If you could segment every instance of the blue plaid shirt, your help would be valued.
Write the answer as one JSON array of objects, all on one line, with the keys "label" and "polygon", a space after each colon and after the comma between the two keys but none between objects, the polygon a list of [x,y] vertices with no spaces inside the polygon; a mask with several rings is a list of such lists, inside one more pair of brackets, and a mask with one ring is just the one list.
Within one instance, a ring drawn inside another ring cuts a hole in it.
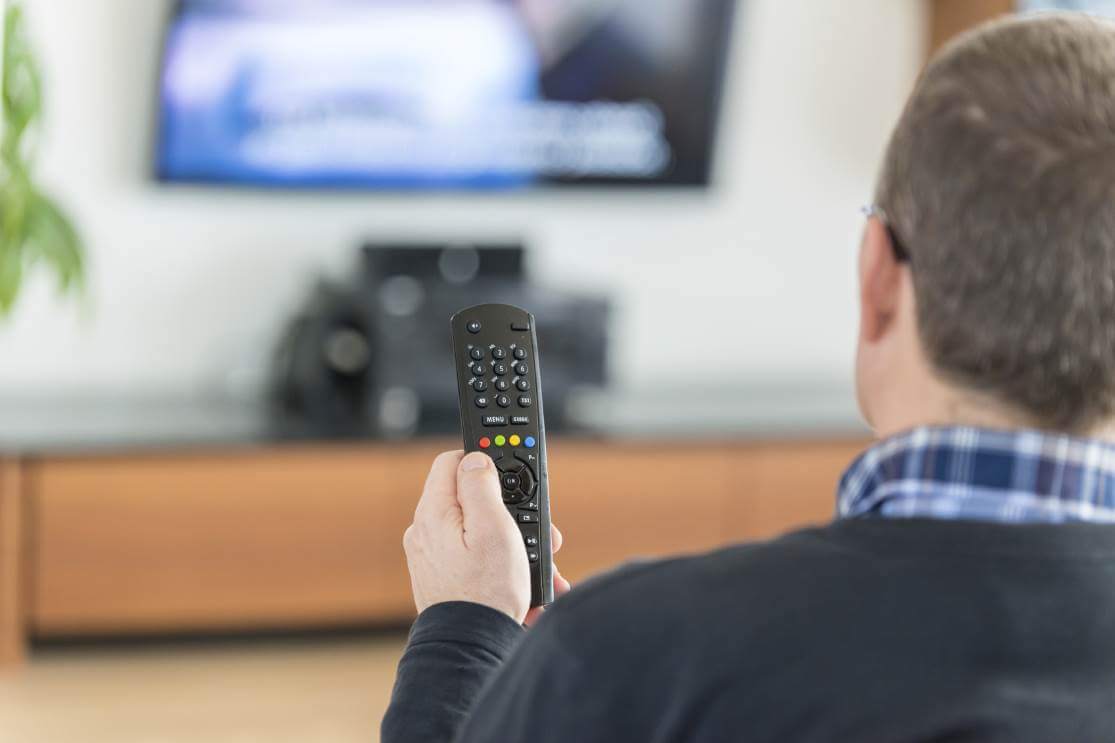
[{"label": "blue plaid shirt", "polygon": [[1115,523],[1115,445],[1098,440],[1034,431],[1004,431],[964,427],[918,428],[883,441],[869,449],[850,466],[842,478],[838,496],[838,517],[929,518],[1017,523],[1055,523],[1072,522]]}]

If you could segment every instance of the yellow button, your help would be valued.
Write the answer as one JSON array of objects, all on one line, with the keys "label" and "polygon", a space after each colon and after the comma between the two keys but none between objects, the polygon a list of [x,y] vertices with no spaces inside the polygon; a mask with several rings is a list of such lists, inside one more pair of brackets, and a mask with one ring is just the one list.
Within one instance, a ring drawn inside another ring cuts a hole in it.
[{"label": "yellow button", "polygon": [[497,435],[494,440],[495,445],[501,447],[506,443],[506,438],[502,435]]},{"label": "yellow button", "polygon": [[516,435],[511,435],[508,440],[511,446],[519,446],[521,442],[520,436]]}]

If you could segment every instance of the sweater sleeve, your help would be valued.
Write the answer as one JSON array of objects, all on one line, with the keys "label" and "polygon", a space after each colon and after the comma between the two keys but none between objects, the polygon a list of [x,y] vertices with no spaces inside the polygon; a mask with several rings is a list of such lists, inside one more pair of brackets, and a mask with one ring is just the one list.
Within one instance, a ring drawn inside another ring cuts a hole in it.
[{"label": "sweater sleeve", "polygon": [[484,687],[515,647],[523,633],[522,628],[503,613],[482,605],[464,602],[447,602],[430,607],[421,613],[412,627],[407,645],[400,662],[390,704],[381,726],[381,743],[447,743],[454,739]]}]

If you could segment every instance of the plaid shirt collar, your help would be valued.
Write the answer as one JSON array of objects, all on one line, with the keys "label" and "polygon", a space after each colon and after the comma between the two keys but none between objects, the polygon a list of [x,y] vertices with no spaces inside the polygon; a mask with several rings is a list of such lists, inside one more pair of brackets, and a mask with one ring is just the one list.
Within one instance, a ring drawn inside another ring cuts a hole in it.
[{"label": "plaid shirt collar", "polygon": [[838,494],[838,517],[928,518],[1016,523],[1057,523],[1070,522],[1115,523],[1115,445],[1103,441],[1035,431],[1004,431],[964,427],[921,427],[878,443],[859,457],[843,475]]}]

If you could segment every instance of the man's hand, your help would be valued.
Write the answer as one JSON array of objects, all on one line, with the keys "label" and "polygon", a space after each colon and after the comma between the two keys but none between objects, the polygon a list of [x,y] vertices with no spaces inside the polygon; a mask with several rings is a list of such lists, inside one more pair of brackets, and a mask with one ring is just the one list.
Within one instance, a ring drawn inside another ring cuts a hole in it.
[{"label": "man's hand", "polygon": [[[506,614],[520,624],[537,618],[539,610],[530,611],[530,570],[520,530],[503,504],[497,472],[492,460],[486,454],[455,451],[439,455],[432,466],[412,524],[404,534],[404,543],[416,606],[419,612],[434,604],[450,601],[467,601],[488,606]],[[554,569],[555,595],[567,592],[570,586]],[[563,540],[555,527],[552,531],[552,550],[557,552]]]}]

